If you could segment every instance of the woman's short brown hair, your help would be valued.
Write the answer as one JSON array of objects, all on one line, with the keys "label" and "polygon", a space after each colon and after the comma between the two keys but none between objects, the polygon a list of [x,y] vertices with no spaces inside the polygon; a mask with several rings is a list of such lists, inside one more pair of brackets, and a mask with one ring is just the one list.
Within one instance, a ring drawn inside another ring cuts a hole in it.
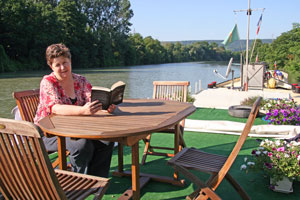
[{"label": "woman's short brown hair", "polygon": [[51,67],[53,59],[58,57],[63,56],[63,57],[71,59],[71,54],[69,48],[67,48],[64,44],[60,43],[58,44],[53,44],[47,47],[46,52],[46,56],[47,64]]}]

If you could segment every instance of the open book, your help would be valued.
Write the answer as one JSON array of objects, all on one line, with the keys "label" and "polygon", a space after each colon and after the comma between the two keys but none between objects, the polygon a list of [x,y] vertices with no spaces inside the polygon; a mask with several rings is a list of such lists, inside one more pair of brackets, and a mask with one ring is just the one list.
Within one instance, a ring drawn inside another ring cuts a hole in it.
[{"label": "open book", "polygon": [[91,101],[99,100],[100,103],[102,103],[102,109],[107,110],[111,104],[115,104],[116,105],[122,103],[124,94],[125,86],[126,84],[120,80],[112,85],[110,89],[108,88],[96,86],[92,86]]}]

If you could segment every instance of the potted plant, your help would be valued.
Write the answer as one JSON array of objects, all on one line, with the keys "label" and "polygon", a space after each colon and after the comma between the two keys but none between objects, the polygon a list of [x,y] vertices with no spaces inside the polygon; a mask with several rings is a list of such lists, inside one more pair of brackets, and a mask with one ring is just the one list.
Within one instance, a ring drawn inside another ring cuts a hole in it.
[{"label": "potted plant", "polygon": [[266,115],[265,120],[269,120],[269,124],[280,125],[295,125],[299,126],[300,124],[300,107],[295,103],[293,99],[291,100],[279,99],[275,99],[273,100],[269,100],[262,108],[266,111]]},{"label": "potted plant", "polygon": [[[276,141],[266,139],[266,140],[261,141],[260,146],[252,151],[252,156],[249,158],[245,157],[245,164],[241,165],[241,170],[245,170],[247,171],[250,169],[261,170],[270,177],[270,188],[275,191],[286,192],[288,193],[293,191],[292,188],[292,180],[300,180],[300,142],[294,141],[288,142],[284,140],[274,140]],[[291,185],[283,188],[279,187],[283,180],[289,180]]]}]

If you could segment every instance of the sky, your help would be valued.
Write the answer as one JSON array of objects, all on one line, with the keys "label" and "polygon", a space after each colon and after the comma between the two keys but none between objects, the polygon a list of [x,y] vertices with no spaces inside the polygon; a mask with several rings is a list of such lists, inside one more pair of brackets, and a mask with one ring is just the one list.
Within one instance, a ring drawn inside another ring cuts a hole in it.
[{"label": "sky", "polygon": [[[161,41],[207,40],[224,40],[233,28],[237,23],[239,34],[241,39],[246,39],[247,35],[248,17],[245,11],[237,12],[233,12],[239,10],[247,10],[249,4],[248,0],[130,0],[131,5],[134,15],[130,21],[132,23],[131,32],[139,33],[144,37],[150,36]],[[300,0],[251,0],[250,7],[253,11],[250,17],[249,34],[249,39],[275,39],[283,33],[292,29],[292,22],[300,23]],[[257,29],[257,23],[262,13],[263,15],[260,30],[258,35],[256,35]],[[264,12],[261,8],[265,8]]]}]

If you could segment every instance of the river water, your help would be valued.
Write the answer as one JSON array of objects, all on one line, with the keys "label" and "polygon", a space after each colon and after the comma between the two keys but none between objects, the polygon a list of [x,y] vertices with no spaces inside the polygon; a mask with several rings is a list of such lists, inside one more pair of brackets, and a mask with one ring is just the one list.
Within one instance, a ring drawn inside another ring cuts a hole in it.
[{"label": "river water", "polygon": [[[125,98],[151,98],[153,87],[152,82],[155,80],[159,80],[163,81],[167,80],[172,81],[190,81],[191,87],[191,92],[194,93],[196,88],[199,92],[199,80],[201,80],[201,88],[206,89],[208,84],[213,81],[220,82],[225,80],[215,75],[212,71],[215,69],[224,76],[227,68],[227,63],[223,62],[190,62],[186,63],[175,63],[167,64],[145,65],[136,66],[118,67],[83,70],[73,70],[73,72],[83,75],[93,84],[91,85],[109,87],[114,83],[120,80],[126,83]],[[16,103],[12,96],[12,92],[39,88],[40,81],[43,75],[51,73],[48,71],[39,71],[37,72],[28,72],[4,74],[0,74],[0,103],[1,107],[0,112],[0,117],[13,118],[11,111],[16,105]],[[240,76],[240,69],[239,65],[233,65],[232,68],[235,74],[235,77]],[[197,82],[197,88],[194,86]],[[231,75],[227,78],[230,79]]]}]

